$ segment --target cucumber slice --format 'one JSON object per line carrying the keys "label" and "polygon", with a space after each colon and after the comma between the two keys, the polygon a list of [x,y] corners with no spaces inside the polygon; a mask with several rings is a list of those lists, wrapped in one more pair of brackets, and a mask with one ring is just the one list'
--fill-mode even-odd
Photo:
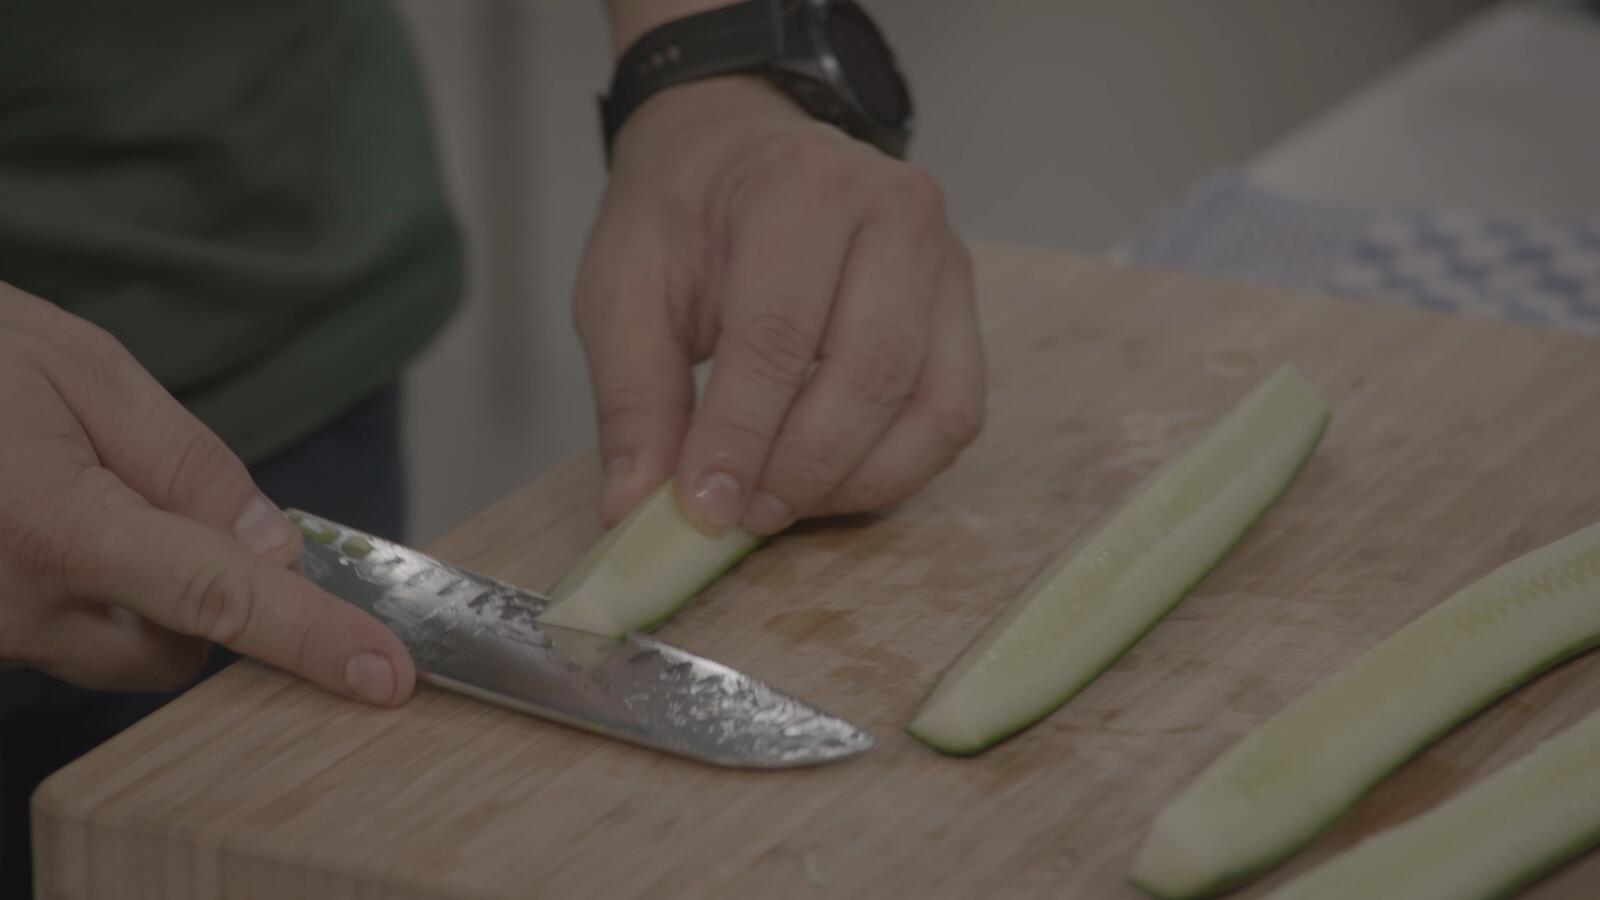
{"label": "cucumber slice", "polygon": [[965,755],[982,750],[1045,717],[1088,684],[1172,608],[1231,547],[1292,480],[1317,443],[1328,419],[1327,408],[1312,388],[1292,367],[1285,366],[1248,396],[1197,445],[1124,500],[1099,529],[1089,531],[1044,569],[946,672],[907,730],[915,737],[942,752]]}
{"label": "cucumber slice", "polygon": [[646,499],[572,566],[550,593],[552,604],[539,618],[546,623],[612,636],[651,629],[669,617],[761,543],[759,538],[736,526],[721,536],[708,535],[688,520],[679,510],[670,480]]}
{"label": "cucumber slice", "polygon": [[1600,841],[1600,725],[1598,712],[1420,817],[1372,837],[1278,889],[1267,900],[1346,900],[1350,898],[1404,897],[1408,900],[1479,900],[1508,896]]}
{"label": "cucumber slice", "polygon": [[1457,723],[1536,674],[1600,641],[1600,525],[1595,525],[1510,562],[1421,615],[1258,727],[1211,765],[1158,816],[1135,864],[1132,880],[1149,893],[1172,899],[1207,896],[1225,889],[1282,860],[1310,840],[1377,781]]}

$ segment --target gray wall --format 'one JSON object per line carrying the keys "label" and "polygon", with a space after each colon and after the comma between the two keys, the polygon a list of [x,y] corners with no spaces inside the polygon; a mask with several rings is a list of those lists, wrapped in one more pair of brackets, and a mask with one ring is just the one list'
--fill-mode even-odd
{"label": "gray wall", "polygon": [[[1203,171],[1237,163],[1483,4],[1472,0],[1007,0],[867,0],[889,32],[916,87],[921,126],[912,155],[945,181],[958,227],[970,237],[1022,241],[1086,252],[1103,251]],[[407,440],[412,472],[412,538],[424,542],[557,462],[593,445],[593,422],[582,358],[570,325],[569,292],[585,230],[603,185],[593,99],[608,75],[608,47],[599,0],[402,0],[424,57],[452,190],[472,244],[470,296],[464,311],[408,377]]]}

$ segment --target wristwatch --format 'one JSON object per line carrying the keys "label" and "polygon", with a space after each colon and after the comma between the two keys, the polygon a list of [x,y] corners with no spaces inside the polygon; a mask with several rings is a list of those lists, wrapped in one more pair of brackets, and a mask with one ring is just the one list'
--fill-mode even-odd
{"label": "wristwatch", "polygon": [[655,92],[685,82],[734,72],[762,73],[810,114],[898,158],[905,155],[914,119],[909,88],[886,41],[867,13],[853,0],[746,0],[734,4],[669,22],[640,37],[619,59],[608,94],[599,99],[603,134],[608,160],[615,136],[629,115]]}

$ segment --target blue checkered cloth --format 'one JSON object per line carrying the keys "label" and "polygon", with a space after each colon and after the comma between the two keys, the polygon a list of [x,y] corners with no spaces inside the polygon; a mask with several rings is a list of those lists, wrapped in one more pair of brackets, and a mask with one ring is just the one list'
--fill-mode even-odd
{"label": "blue checkered cloth", "polygon": [[1210,176],[1184,201],[1162,213],[1124,249],[1131,262],[1236,276],[1359,299],[1407,303],[1438,311],[1479,315],[1600,334],[1600,217],[1572,218],[1447,210],[1362,209],[1297,198],[1256,184],[1235,173]]}

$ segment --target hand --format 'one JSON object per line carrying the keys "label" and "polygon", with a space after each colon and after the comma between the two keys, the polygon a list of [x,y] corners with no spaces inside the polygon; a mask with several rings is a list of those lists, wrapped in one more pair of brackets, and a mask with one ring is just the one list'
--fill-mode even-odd
{"label": "hand", "polygon": [[[612,525],[675,469],[683,508],[702,527],[715,533],[736,522],[759,534],[773,534],[800,517],[876,510],[911,494],[951,463],[979,431],[984,414],[985,370],[976,317],[971,257],[947,223],[941,191],[928,175],[807,116],[764,81],[735,75],[679,86],[658,94],[637,109],[617,137],[609,186],[581,266],[574,315],[590,361],[605,472],[601,518]],[[697,411],[690,366],[708,357],[715,360]]]}
{"label": "hand", "polygon": [[380,623],[287,570],[301,550],[299,531],[257,490],[240,460],[184,409],[107,333],[42,301],[0,282],[0,591],[0,666],[28,665],[80,686],[114,690],[174,689],[194,680],[204,662],[210,640],[299,674],[330,690],[384,705],[401,702],[411,693],[414,673],[405,647]]}

